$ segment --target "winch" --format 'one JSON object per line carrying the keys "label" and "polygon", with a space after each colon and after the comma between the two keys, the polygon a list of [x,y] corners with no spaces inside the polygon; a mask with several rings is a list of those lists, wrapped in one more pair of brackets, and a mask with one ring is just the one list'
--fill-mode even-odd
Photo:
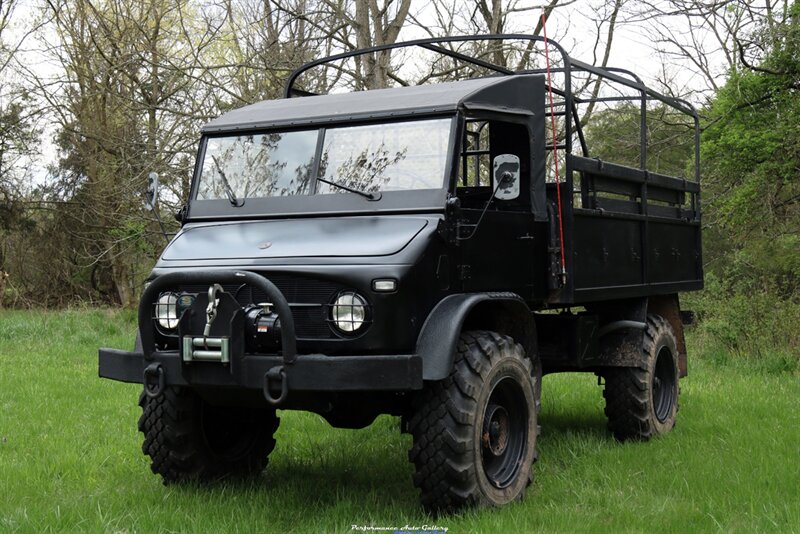
{"label": "winch", "polygon": [[260,303],[246,306],[244,310],[245,316],[245,326],[246,346],[248,352],[275,352],[281,347],[281,332],[280,321],[277,314],[272,309],[273,305],[270,303]]}

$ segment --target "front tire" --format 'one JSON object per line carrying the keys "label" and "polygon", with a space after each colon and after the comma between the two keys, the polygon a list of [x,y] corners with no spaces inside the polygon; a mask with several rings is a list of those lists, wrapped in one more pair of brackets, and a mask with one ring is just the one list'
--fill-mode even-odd
{"label": "front tire", "polygon": [[678,380],[679,376],[677,342],[673,330],[667,321],[658,315],[650,314],[647,319],[639,365],[635,367],[613,368],[605,372],[605,385],[604,396],[606,400],[605,414],[608,418],[608,428],[618,440],[648,440],[655,436],[669,432],[675,425],[678,408],[679,385]]}
{"label": "front tire", "polygon": [[214,407],[190,389],[178,387],[168,387],[159,395],[152,399],[143,392],[138,402],[143,411],[138,424],[139,429],[144,435],[143,452],[151,458],[151,470],[162,477],[164,484],[192,481],[207,482],[232,477],[244,477],[258,474],[267,466],[269,453],[275,448],[274,434],[279,423],[274,410],[233,407]]}
{"label": "front tire", "polygon": [[415,411],[408,421],[408,428],[413,437],[413,446],[408,456],[417,468],[412,481],[421,491],[421,503],[426,510],[434,513],[455,511],[466,506],[500,506],[521,498],[531,480],[537,434],[536,385],[532,374],[533,365],[521,346],[508,337],[492,332],[465,332],[460,338],[452,372],[448,378],[425,386],[415,403]]}

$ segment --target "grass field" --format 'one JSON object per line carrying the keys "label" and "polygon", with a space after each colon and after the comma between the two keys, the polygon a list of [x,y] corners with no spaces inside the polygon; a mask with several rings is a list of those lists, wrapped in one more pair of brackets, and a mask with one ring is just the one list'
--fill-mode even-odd
{"label": "grass field", "polygon": [[454,532],[593,532],[800,531],[800,377],[795,373],[769,373],[754,365],[730,364],[692,352],[694,343],[690,338],[690,377],[683,381],[678,425],[673,433],[651,443],[617,444],[605,430],[601,392],[593,375],[549,376],[544,381],[540,460],[535,466],[535,481],[524,502],[496,510],[485,510],[432,520],[420,512],[406,454],[411,438],[398,432],[398,419],[383,417],[365,431],[335,430],[314,414],[283,412],[277,447],[266,472],[256,481],[201,487],[164,487],[150,471],[136,428],[138,387],[97,379],[97,346],[131,347],[134,315],[100,310],[75,310],[66,312],[0,311],[0,532],[88,531],[109,532],[350,532],[353,525],[383,527],[436,525]]}

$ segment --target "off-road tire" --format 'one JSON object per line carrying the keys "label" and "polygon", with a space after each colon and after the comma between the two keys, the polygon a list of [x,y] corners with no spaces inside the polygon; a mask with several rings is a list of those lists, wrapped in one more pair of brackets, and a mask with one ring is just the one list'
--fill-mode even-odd
{"label": "off-road tire", "polygon": [[[414,439],[408,458],[415,464],[414,484],[421,492],[421,502],[426,511],[436,514],[454,511],[467,506],[500,506],[521,498],[531,481],[537,434],[536,385],[532,376],[533,363],[525,354],[524,349],[511,338],[492,332],[475,331],[463,333],[460,338],[452,372],[446,379],[427,384],[414,401],[414,413],[408,419],[408,429]],[[498,422],[507,430],[505,445],[500,445],[501,439],[491,438],[485,428]],[[495,425],[492,434],[497,437],[500,426]]]}
{"label": "off-road tire", "polygon": [[623,367],[609,369],[603,373],[605,380],[604,396],[606,401],[605,412],[608,419],[608,427],[618,441],[648,440],[655,436],[669,432],[675,425],[678,408],[679,384],[678,355],[676,338],[670,324],[659,315],[650,314],[647,318],[639,364],[635,367]]}
{"label": "off-road tire", "polygon": [[193,481],[209,482],[232,477],[238,478],[258,474],[267,466],[269,455],[275,447],[274,433],[280,423],[273,409],[231,408],[212,407],[191,389],[178,387],[168,387],[155,398],[148,397],[143,391],[138,401],[143,411],[138,423],[138,428],[144,435],[143,452],[151,458],[151,470],[162,477],[164,484]]}

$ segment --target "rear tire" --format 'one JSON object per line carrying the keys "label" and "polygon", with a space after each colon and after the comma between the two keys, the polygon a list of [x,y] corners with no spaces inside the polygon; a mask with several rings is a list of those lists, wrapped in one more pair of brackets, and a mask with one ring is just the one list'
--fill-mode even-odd
{"label": "rear tire", "polygon": [[242,477],[258,474],[267,466],[269,453],[275,448],[274,434],[279,423],[274,410],[245,408],[219,407],[212,406],[189,388],[168,387],[154,399],[141,393],[139,403],[143,411],[137,427],[144,435],[143,452],[151,458],[151,470],[162,477],[164,484],[192,481],[208,482],[231,477]]}
{"label": "rear tire", "polygon": [[466,506],[500,506],[521,498],[531,481],[537,434],[536,389],[532,375],[533,365],[521,346],[508,337],[492,332],[465,332],[460,338],[452,372],[448,378],[426,385],[415,402],[415,411],[408,420],[408,429],[413,437],[413,445],[408,458],[415,464],[414,484],[420,489],[422,506],[429,512],[437,513],[454,511]]}
{"label": "rear tire", "polygon": [[604,396],[606,400],[605,413],[608,419],[608,428],[618,440],[648,440],[653,437],[670,431],[675,425],[678,408],[679,384],[678,355],[676,338],[670,324],[659,315],[650,314],[647,318],[640,361],[637,367],[613,368],[604,372],[605,382]]}

